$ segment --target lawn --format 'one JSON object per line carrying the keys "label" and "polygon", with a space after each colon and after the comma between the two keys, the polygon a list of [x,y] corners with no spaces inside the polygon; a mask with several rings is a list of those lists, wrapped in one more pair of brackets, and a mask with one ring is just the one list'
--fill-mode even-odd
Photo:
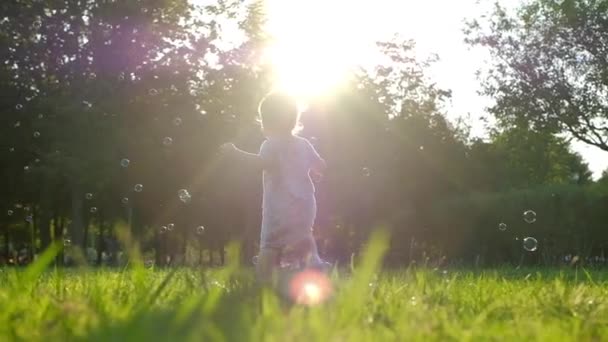
{"label": "lawn", "polygon": [[93,341],[368,341],[394,340],[403,341],[498,340],[511,341],[530,340],[563,341],[608,340],[608,272],[603,270],[586,270],[582,268],[545,269],[539,268],[454,269],[408,268],[398,271],[379,271],[378,266],[382,253],[380,244],[370,244],[365,257],[353,267],[337,268],[330,275],[333,285],[333,296],[323,303],[315,306],[293,305],[275,295],[274,291],[260,289],[255,284],[251,269],[233,262],[224,268],[207,270],[187,268],[163,269],[145,268],[141,262],[134,262],[123,269],[57,268],[48,265],[53,253],[48,252],[26,269],[1,269],[0,277],[0,340]]}

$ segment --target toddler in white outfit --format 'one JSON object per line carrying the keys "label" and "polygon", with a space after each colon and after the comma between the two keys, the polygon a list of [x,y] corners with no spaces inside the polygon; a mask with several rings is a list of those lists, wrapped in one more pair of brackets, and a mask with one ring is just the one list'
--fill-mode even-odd
{"label": "toddler in white outfit", "polygon": [[271,93],[262,100],[259,107],[263,131],[267,138],[262,144],[258,154],[249,153],[236,148],[233,143],[223,144],[222,149],[225,153],[238,156],[260,166],[263,170],[263,198],[260,249],[257,266],[259,275],[264,278],[269,277],[272,271],[280,262],[282,258],[301,263],[308,267],[324,267],[325,263],[319,257],[316,244],[312,234],[312,229],[316,214],[315,188],[310,176],[310,172],[321,173],[327,165],[307,139],[294,135],[299,126],[299,112],[296,101],[289,96],[278,93]]}

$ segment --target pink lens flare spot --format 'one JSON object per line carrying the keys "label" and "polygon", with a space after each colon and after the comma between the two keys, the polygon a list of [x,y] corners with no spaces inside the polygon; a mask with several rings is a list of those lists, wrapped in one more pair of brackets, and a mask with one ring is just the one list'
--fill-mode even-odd
{"label": "pink lens flare spot", "polygon": [[314,306],[322,303],[329,298],[332,292],[332,287],[331,282],[327,276],[323,273],[315,270],[305,270],[295,275],[290,282],[290,297],[298,304],[309,306]]}

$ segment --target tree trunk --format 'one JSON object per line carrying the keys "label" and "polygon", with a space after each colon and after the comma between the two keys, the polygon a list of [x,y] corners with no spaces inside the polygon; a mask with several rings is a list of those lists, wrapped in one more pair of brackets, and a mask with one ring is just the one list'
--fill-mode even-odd
{"label": "tree trunk", "polygon": [[[53,240],[57,243],[63,246],[63,235],[64,221],[63,217],[60,217],[59,213],[55,212],[53,220]],[[60,250],[55,260],[55,265],[63,265],[64,255],[63,250]]]}
{"label": "tree trunk", "polygon": [[84,248],[84,230],[83,207],[83,193],[81,189],[80,185],[72,184],[71,198],[71,202],[72,219],[71,223],[69,227],[69,234],[73,245],[76,247]]}
{"label": "tree trunk", "polygon": [[10,248],[10,235],[9,231],[8,226],[7,226],[4,232],[5,247],[5,251],[4,251],[7,264],[11,257]]}
{"label": "tree trunk", "polygon": [[105,221],[102,215],[100,213],[99,224],[99,235],[96,248],[97,248],[97,258],[96,263],[99,267],[102,263],[102,256],[103,250],[104,252],[106,248],[105,243],[105,239],[104,235],[106,222]]}
{"label": "tree trunk", "polygon": [[49,190],[47,186],[43,186],[40,202],[40,206],[37,218],[41,246],[40,244],[40,251],[46,250],[49,246],[51,242],[51,211],[51,195]]}

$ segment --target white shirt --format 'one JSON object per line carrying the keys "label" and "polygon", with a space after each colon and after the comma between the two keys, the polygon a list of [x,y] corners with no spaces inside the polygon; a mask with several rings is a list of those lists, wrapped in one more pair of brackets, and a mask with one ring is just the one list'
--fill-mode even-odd
{"label": "white shirt", "polygon": [[262,143],[259,154],[266,166],[263,172],[263,188],[264,192],[263,199],[263,208],[280,207],[278,201],[282,202],[293,198],[314,200],[314,195],[315,189],[309,174],[311,167],[319,162],[321,158],[309,141],[301,137],[295,136],[290,136],[281,138],[271,137]]}

